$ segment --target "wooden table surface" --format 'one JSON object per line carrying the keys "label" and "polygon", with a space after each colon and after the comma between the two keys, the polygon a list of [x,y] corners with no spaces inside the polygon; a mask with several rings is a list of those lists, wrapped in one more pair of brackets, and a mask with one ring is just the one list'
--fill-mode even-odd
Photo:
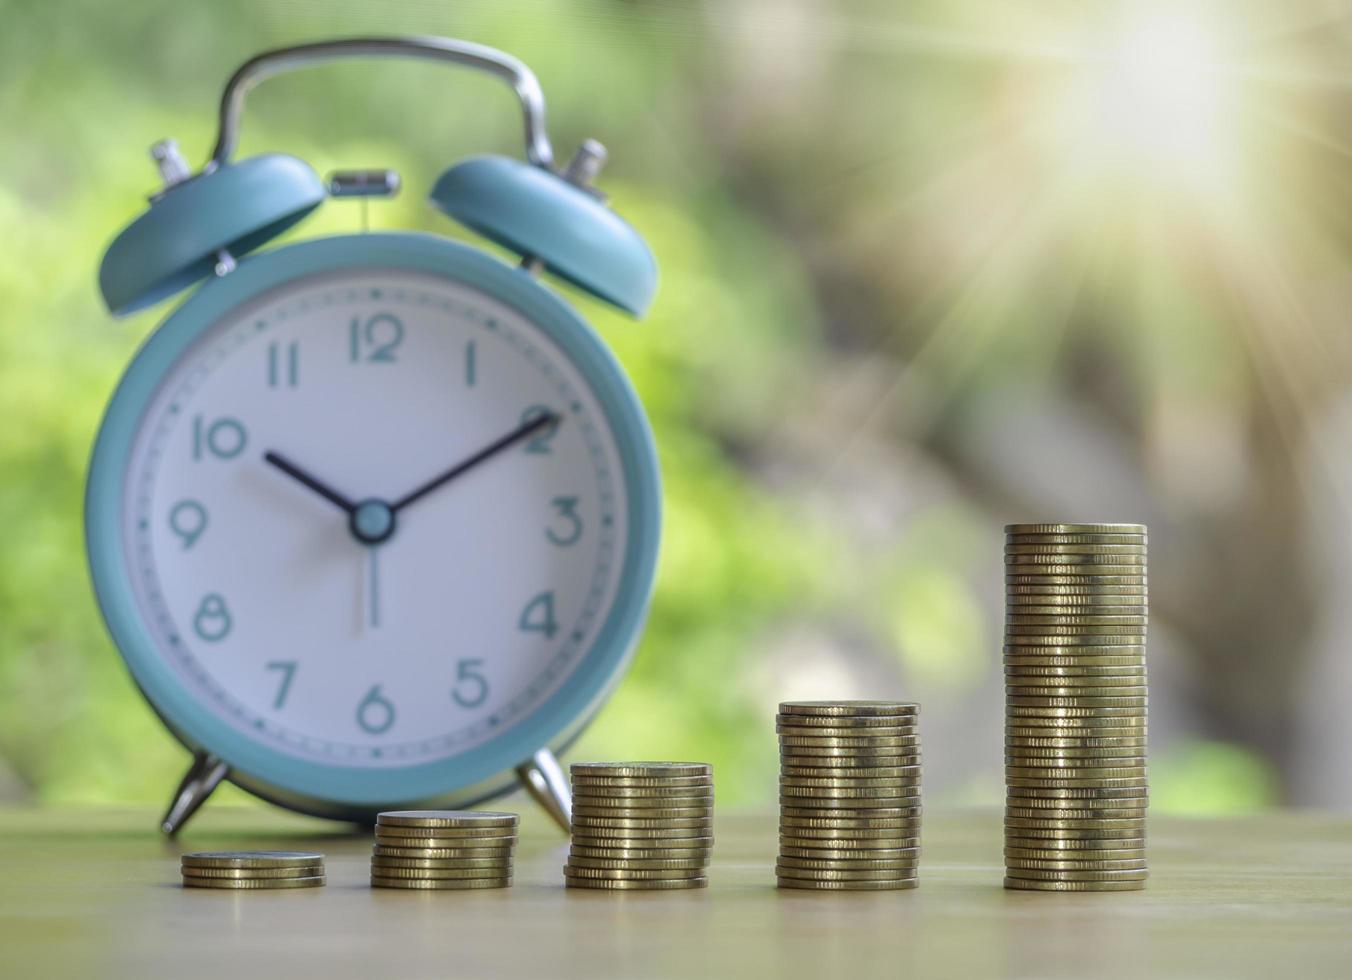
{"label": "wooden table surface", "polygon": [[[563,837],[522,802],[525,821],[513,889],[429,894],[371,890],[366,882],[370,837],[265,809],[207,807],[176,845],[159,838],[151,811],[0,810],[0,976],[20,978],[79,977],[364,977],[682,977],[696,980],[861,977],[1043,978],[1168,977],[1352,978],[1352,817],[1285,812],[1238,820],[1151,820],[1151,885],[1141,893],[1070,895],[1008,892],[1001,888],[1000,816],[995,812],[927,813],[920,889],[893,893],[822,894],[774,889],[775,820],[769,814],[720,815],[710,887],[705,891],[616,895],[563,889],[560,871],[567,850]],[[178,886],[178,852],[222,848],[306,848],[326,852],[329,882],[325,889],[247,893],[188,891]]]}

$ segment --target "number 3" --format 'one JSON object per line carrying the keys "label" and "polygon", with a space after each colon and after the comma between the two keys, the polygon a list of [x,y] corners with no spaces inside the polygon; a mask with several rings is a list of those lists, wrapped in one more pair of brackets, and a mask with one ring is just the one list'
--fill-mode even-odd
{"label": "number 3", "polygon": [[556,546],[565,547],[575,544],[580,538],[583,530],[583,521],[577,510],[579,503],[579,498],[575,496],[558,496],[551,501],[553,507],[557,509],[559,518],[568,522],[568,527],[561,533],[555,531],[552,527],[546,528],[545,534],[548,540]]}

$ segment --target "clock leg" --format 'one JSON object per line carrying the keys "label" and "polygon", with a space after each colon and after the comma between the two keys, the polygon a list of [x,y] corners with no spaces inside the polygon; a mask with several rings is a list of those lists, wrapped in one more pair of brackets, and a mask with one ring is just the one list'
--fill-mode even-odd
{"label": "clock leg", "polygon": [[516,771],[524,786],[542,807],[550,814],[566,833],[571,833],[571,793],[567,777],[555,756],[547,747],[535,752],[531,759],[517,767]]}
{"label": "clock leg", "polygon": [[188,819],[195,813],[228,774],[229,768],[225,763],[210,754],[198,752],[179,785],[172,801],[161,822],[161,829],[166,835],[174,836]]}

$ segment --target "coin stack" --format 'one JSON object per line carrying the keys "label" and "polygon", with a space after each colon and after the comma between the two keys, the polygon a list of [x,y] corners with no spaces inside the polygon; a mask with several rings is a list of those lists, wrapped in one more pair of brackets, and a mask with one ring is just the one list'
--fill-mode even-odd
{"label": "coin stack", "polygon": [[386,812],[378,814],[371,868],[371,887],[419,890],[457,890],[503,888],[512,884],[514,850],[518,831],[518,815],[504,812],[423,810]]}
{"label": "coin stack", "polygon": [[781,756],[780,797],[780,846],[776,869],[778,887],[815,890],[887,890],[916,888],[921,815],[920,794],[921,766],[916,704],[884,701],[781,702],[776,720]]}
{"label": "coin stack", "polygon": [[189,853],[181,856],[181,874],[184,887],[238,890],[306,888],[323,886],[326,880],[323,855],[318,853],[279,851],[226,851]]}
{"label": "coin stack", "polygon": [[653,762],[580,763],[570,766],[573,796],[571,845],[564,874],[567,887],[612,890],[702,889],[708,884],[707,869],[712,846],[713,784],[711,765],[696,763]]}
{"label": "coin stack", "polygon": [[1021,524],[1006,526],[1006,737],[1005,888],[1041,891],[1122,891],[1143,889],[1148,875],[1145,846],[1147,689],[1145,655],[1147,616],[1147,528],[1136,524]]}

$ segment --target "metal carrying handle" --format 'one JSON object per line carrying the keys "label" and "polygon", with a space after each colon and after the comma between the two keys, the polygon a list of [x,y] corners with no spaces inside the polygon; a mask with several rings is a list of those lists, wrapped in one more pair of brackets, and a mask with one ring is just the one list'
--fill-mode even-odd
{"label": "metal carrying handle", "polygon": [[499,77],[512,86],[522,106],[527,159],[536,166],[552,170],[554,157],[546,129],[544,97],[537,78],[525,64],[505,53],[489,47],[462,41],[428,36],[355,38],[318,42],[273,49],[253,57],[238,68],[227,83],[220,102],[218,138],[210,160],[205,169],[210,170],[229,161],[237,146],[242,115],[247,94],[257,84],[269,77],[310,65],[349,58],[370,57],[405,57],[447,62],[480,70]]}

